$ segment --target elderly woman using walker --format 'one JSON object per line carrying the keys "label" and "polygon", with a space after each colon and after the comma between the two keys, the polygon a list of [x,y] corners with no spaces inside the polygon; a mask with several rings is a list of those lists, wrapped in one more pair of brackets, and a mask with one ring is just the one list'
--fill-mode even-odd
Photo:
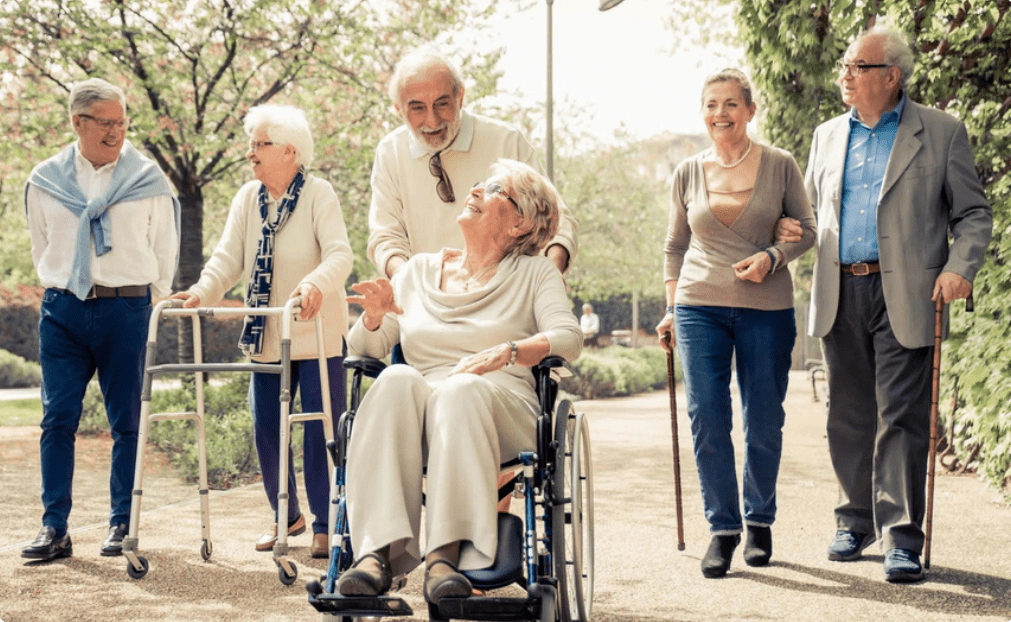
{"label": "elderly woman using walker", "polygon": [[413,256],[393,278],[359,283],[351,288],[362,295],[347,298],[365,311],[348,336],[351,351],[381,357],[401,342],[408,365],[393,365],[383,370],[361,403],[352,434],[348,458],[348,507],[353,549],[359,557],[354,566],[339,577],[338,591],[345,596],[374,596],[388,591],[393,576],[408,572],[422,562],[419,540],[423,468],[427,466],[425,527],[427,539],[425,598],[435,604],[442,598],[471,596],[471,584],[458,570],[491,566],[496,548],[496,475],[500,464],[535,445],[535,423],[539,409],[530,368],[549,354],[573,360],[581,353],[582,336],[557,267],[538,253],[557,231],[559,198],[551,183],[525,164],[499,159],[489,180],[473,187],[457,220],[463,235],[463,248]]}
{"label": "elderly woman using walker", "polygon": [[[704,84],[701,113],[714,146],[682,162],[674,172],[668,229],[665,244],[666,314],[656,329],[665,348],[676,346],[681,359],[704,510],[713,537],[700,566],[705,578],[725,576],[746,524],[745,562],[751,566],[765,566],[772,556],[772,527],[776,511],[776,487],[782,447],[783,406],[796,333],[791,276],[785,265],[808,250],[815,242],[815,222],[800,170],[789,152],[756,143],[747,135],[747,125],[757,111],[746,76],[730,68],[709,77]],[[743,480],[744,517],[742,522],[732,439],[731,362],[735,355],[745,440]],[[804,234],[799,242],[773,245],[775,224],[784,213],[802,222]]]}
{"label": "elderly woman using walker", "polygon": [[[308,320],[322,313],[329,382],[331,407],[334,419],[345,409],[345,374],[342,366],[348,321],[344,286],[353,261],[338,197],[329,183],[306,172],[313,159],[314,143],[304,111],[290,106],[266,105],[251,107],[243,123],[250,140],[246,156],[257,179],[242,186],[233,200],[222,236],[196,284],[173,297],[183,299],[185,307],[216,304],[244,276],[248,306],[283,306],[288,297],[302,297],[299,319]],[[255,544],[257,551],[270,551],[277,538],[277,513],[280,407],[280,380],[279,375],[253,372],[250,379],[249,400],[254,422],[255,440],[265,491],[274,514],[274,522]],[[314,516],[311,555],[318,558],[328,557],[328,521],[329,491],[328,462],[322,421],[309,421],[304,426],[304,478],[310,508]],[[303,411],[323,411],[314,323],[296,322],[291,329],[291,398],[301,387]],[[239,346],[256,363],[277,363],[280,359],[280,319],[276,316],[248,316]],[[299,508],[294,470],[288,470],[288,536],[304,532],[307,524]]]}

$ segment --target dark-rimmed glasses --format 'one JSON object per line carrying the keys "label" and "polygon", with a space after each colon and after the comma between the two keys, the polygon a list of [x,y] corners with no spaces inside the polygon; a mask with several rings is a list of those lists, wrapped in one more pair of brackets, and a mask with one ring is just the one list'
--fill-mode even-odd
{"label": "dark-rimmed glasses", "polygon": [[501,184],[497,183],[477,182],[472,188],[472,190],[480,188],[486,198],[498,195],[503,197],[513,204],[516,209],[520,209],[517,201],[507,194],[507,191],[503,188]]}
{"label": "dark-rimmed glasses", "polygon": [[858,77],[870,69],[881,68],[886,68],[892,66],[887,64],[875,64],[853,63],[847,63],[843,61],[838,61],[836,64],[837,73],[840,75],[846,75],[854,77]]}
{"label": "dark-rimmed glasses", "polygon": [[114,129],[119,130],[125,130],[129,128],[131,120],[128,116],[122,119],[110,119],[97,117],[87,114],[79,114],[78,116],[85,119],[90,120],[106,131]]}
{"label": "dark-rimmed glasses", "polygon": [[254,140],[249,142],[249,151],[255,153],[261,148],[273,145],[274,143],[270,141],[258,141]]}
{"label": "dark-rimmed glasses", "polygon": [[441,200],[446,203],[451,203],[455,202],[455,195],[449,178],[441,163],[440,152],[436,152],[431,158],[429,162],[429,170],[431,175],[438,178],[436,189],[438,195]]}

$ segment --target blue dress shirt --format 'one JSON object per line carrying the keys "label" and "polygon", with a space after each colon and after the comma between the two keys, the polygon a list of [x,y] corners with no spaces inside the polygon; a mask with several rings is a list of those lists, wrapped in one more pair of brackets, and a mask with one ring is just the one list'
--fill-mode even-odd
{"label": "blue dress shirt", "polygon": [[840,262],[846,264],[879,261],[876,219],[878,202],[887,165],[906,100],[904,93],[895,108],[883,114],[874,128],[867,127],[859,119],[854,108],[851,114],[849,140],[842,186],[840,235]]}

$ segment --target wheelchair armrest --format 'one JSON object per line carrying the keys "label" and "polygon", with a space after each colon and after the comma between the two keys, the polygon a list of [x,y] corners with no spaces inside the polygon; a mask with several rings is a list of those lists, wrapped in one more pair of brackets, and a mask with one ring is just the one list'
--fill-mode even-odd
{"label": "wheelchair armrest", "polygon": [[349,356],[344,359],[343,366],[348,369],[363,373],[367,376],[373,378],[377,377],[386,366],[381,360],[375,358],[364,356]]}

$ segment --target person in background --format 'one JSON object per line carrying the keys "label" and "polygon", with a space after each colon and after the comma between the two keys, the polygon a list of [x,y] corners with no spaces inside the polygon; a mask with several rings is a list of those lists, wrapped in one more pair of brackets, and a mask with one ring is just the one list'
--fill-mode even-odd
{"label": "person in background", "polygon": [[596,347],[598,344],[598,339],[600,328],[600,323],[599,316],[593,312],[592,304],[584,303],[583,308],[583,313],[580,319],[580,327],[583,334],[584,341],[583,343],[584,347]]}
{"label": "person in background", "polygon": [[140,414],[144,360],[152,297],[168,296],[178,260],[180,206],[166,177],[154,162],[137,151],[125,137],[130,124],[123,89],[95,77],[74,85],[69,98],[70,122],[79,139],[39,165],[30,174],[25,195],[33,261],[44,292],[39,327],[43,417],[40,444],[43,514],[41,531],[21,556],[36,561],[72,556],[72,542],[67,530],[71,510],[75,441],[87,384],[97,372],[113,442],[110,479],[110,527],[99,553],[104,556],[120,556],[129,521]]}
{"label": "person in background", "polygon": [[[214,306],[241,278],[245,278],[246,306],[282,307],[289,297],[302,297],[299,320],[309,320],[322,314],[330,395],[322,396],[315,327],[312,322],[295,322],[292,327],[291,364],[291,400],[301,388],[303,412],[322,412],[324,398],[330,400],[334,430],[346,404],[346,385],[343,361],[348,320],[344,285],[354,263],[339,200],[330,183],[307,172],[313,160],[314,143],[305,112],[291,106],[263,105],[250,108],[244,123],[249,142],[246,156],[257,179],[242,186],[233,200],[222,236],[196,284],[173,297],[185,300],[184,307]],[[250,379],[249,400],[254,422],[255,441],[265,491],[274,515],[273,523],[255,544],[256,551],[270,551],[277,540],[277,503],[279,469],[280,379],[278,374],[253,372]],[[322,559],[328,556],[329,467],[322,421],[304,423],[303,452],[303,475],[310,508],[313,514],[311,556]],[[255,363],[276,363],[280,361],[280,317],[247,316],[239,346]],[[307,529],[299,504],[294,469],[288,469],[288,535],[298,535]],[[293,465],[291,448],[287,464]]]}
{"label": "person in background", "polygon": [[[799,167],[788,152],[758,143],[749,137],[746,128],[756,111],[749,82],[742,72],[729,68],[705,79],[702,100],[703,119],[714,146],[682,162],[674,173],[668,229],[664,247],[667,311],[656,330],[665,350],[676,346],[681,360],[704,510],[713,537],[700,565],[705,578],[725,576],[746,524],[747,538],[743,557],[749,566],[765,566],[772,556],[772,525],[776,517],[776,488],[782,448],[783,407],[796,332],[793,304],[792,278],[786,266],[815,244],[815,223]],[[744,430],[743,521],[741,511],[732,440],[731,363],[735,359]],[[801,239],[791,243],[773,244],[777,221],[784,212],[798,219],[802,226]]]}
{"label": "person in background", "polygon": [[[916,582],[924,577],[919,557],[924,543],[925,485],[930,436],[929,417],[936,300],[947,302],[968,297],[992,234],[992,213],[976,171],[966,129],[955,117],[908,100],[904,88],[913,71],[913,53],[901,34],[876,26],[852,41],[839,65],[840,94],[851,111],[821,124],[814,133],[805,183],[818,215],[818,241],[809,324],[811,336],[822,338],[831,398],[827,424],[829,451],[840,487],[840,501],[835,510],[837,532],[827,551],[830,561],[850,561],[860,558],[864,549],[877,540],[885,551],[884,571],[887,582]],[[797,239],[797,224],[784,218],[778,239]]]}

